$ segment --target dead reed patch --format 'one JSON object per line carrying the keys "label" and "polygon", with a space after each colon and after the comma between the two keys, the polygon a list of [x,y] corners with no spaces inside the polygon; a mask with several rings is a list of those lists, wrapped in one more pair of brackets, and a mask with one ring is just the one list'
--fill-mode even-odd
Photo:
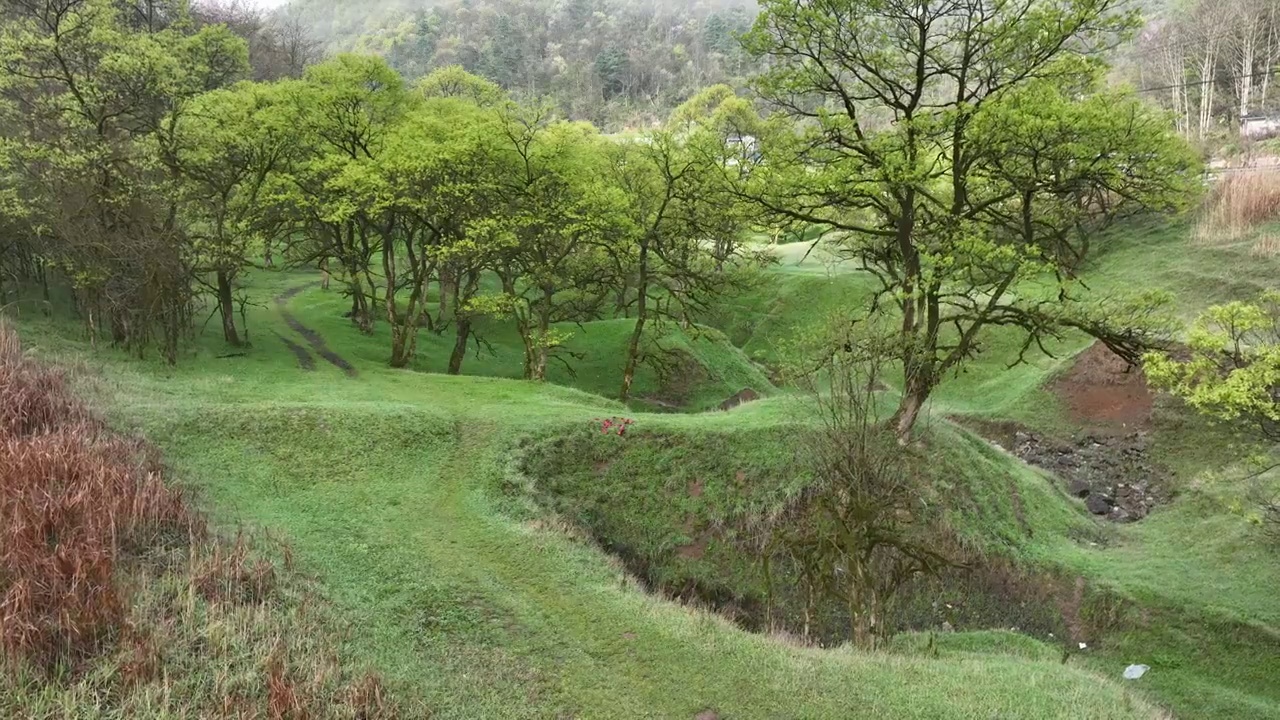
{"label": "dead reed patch", "polygon": [[[1211,191],[1194,229],[1193,236],[1195,242],[1208,245],[1236,242],[1251,236],[1260,228],[1280,220],[1280,170],[1246,170],[1222,175]],[[1270,253],[1277,241],[1273,237],[1269,243],[1261,247],[1255,244],[1254,253]]]}

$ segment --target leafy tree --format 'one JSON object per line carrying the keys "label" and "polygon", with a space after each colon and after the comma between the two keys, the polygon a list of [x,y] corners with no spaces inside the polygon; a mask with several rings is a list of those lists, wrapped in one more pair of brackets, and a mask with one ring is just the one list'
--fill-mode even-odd
{"label": "leafy tree", "polygon": [[525,376],[535,380],[545,380],[548,362],[568,336],[554,330],[552,324],[596,318],[609,292],[608,281],[618,277],[610,271],[609,250],[621,230],[622,195],[608,181],[604,140],[588,125],[550,121],[545,111],[507,112],[503,119],[503,130],[511,162],[510,175],[504,184],[512,204],[511,222],[517,241],[501,260],[497,269],[525,349]]}
{"label": "leafy tree", "polygon": [[1280,293],[1268,292],[1251,302],[1238,301],[1210,308],[1193,325],[1187,339],[1188,354],[1155,353],[1148,356],[1145,367],[1148,378],[1153,385],[1182,397],[1194,408],[1219,419],[1245,422],[1261,436],[1273,441],[1280,439]]}
{"label": "leafy tree", "polygon": [[381,212],[385,206],[366,207],[352,198],[367,190],[362,183],[386,149],[387,138],[418,101],[406,88],[400,76],[378,57],[343,55],[308,69],[302,81],[287,87],[298,122],[300,158],[269,196],[275,223],[296,232],[297,238],[290,250],[297,261],[309,263],[339,262],[352,301],[351,320],[364,332],[372,332],[375,316],[371,304],[378,291],[371,264],[394,229],[393,217]]}
{"label": "leafy tree", "polygon": [[629,59],[623,50],[616,47],[609,47],[600,53],[595,60],[595,71],[602,84],[603,98],[606,102],[624,93],[627,89],[627,78],[629,71]]}
{"label": "leafy tree", "polygon": [[689,328],[711,300],[738,284],[738,276],[723,271],[723,261],[713,256],[714,238],[739,217],[740,209],[719,192],[707,192],[723,178],[724,138],[714,131],[666,129],[618,142],[610,151],[610,176],[624,196],[625,242],[615,254],[622,275],[634,293],[635,325],[628,344],[620,397],[626,401],[643,351],[643,342],[650,324],[672,319]]}
{"label": "leafy tree", "polygon": [[277,173],[288,168],[298,149],[292,114],[281,86],[246,83],[227,90],[218,90],[201,95],[169,119],[169,126],[160,138],[163,154],[178,174],[177,189],[193,250],[193,267],[203,283],[203,273],[212,273],[215,281],[209,288],[215,295],[226,341],[235,347],[242,343],[235,324],[234,286],[241,271],[250,264],[250,251],[260,242],[265,226],[262,220],[263,199]]}
{"label": "leafy tree", "polygon": [[[1185,352],[1151,353],[1146,359],[1145,369],[1150,385],[1184,399],[1191,407],[1212,418],[1248,429],[1254,438],[1273,444],[1280,439],[1280,293],[1269,291],[1252,301],[1237,301],[1209,308],[1190,328]],[[1275,539],[1280,540],[1280,496],[1260,486],[1254,492],[1260,520]],[[1277,467],[1273,464],[1253,477]]]}
{"label": "leafy tree", "polygon": [[[1022,327],[1035,341],[1061,327],[1058,308],[1080,290],[1072,272],[1088,249],[1088,238],[1117,218],[1142,211],[1179,207],[1194,184],[1196,163],[1188,149],[1166,129],[1166,119],[1136,101],[1097,90],[1100,54],[1133,28],[1134,19],[1113,0],[1073,0],[924,4],[902,0],[766,0],[745,45],[770,68],[758,81],[759,92],[783,115],[799,123],[797,130],[776,129],[746,193],[775,220],[816,224],[835,231],[839,250],[858,261],[883,283],[871,309],[895,306],[903,389],[896,428],[904,443],[934,388],[980,350],[980,332],[991,325]],[[1047,274],[1059,277],[1052,292],[1033,292],[1024,281]]]}
{"label": "leafy tree", "polygon": [[441,294],[450,296],[457,338],[448,371],[458,373],[473,331],[473,309],[468,307],[478,292],[481,276],[508,237],[497,221],[507,208],[498,183],[508,169],[502,164],[498,146],[499,132],[495,114],[465,100],[433,99],[405,119],[388,138],[387,150],[369,180],[374,189],[363,202],[389,217],[395,228],[382,252],[387,316],[392,328],[392,367],[407,367],[415,351],[416,334],[421,323],[442,330],[443,317],[431,320],[425,304],[430,283],[439,277]]}
{"label": "leafy tree", "polygon": [[434,70],[416,84],[417,91],[427,98],[444,98],[449,97],[467,100],[480,107],[491,107],[501,104],[507,100],[506,94],[499,85],[482,77],[469,73],[459,65],[451,65]]}
{"label": "leafy tree", "polygon": [[178,341],[190,326],[192,271],[190,249],[167,186],[169,173],[154,151],[153,137],[164,119],[200,93],[233,81],[248,68],[244,43],[220,27],[206,27],[192,33],[183,3],[149,3],[122,6],[107,0],[42,0],[4,5],[0,29],[0,89],[9,112],[0,123],[7,140],[8,162],[22,174],[22,201],[26,207],[28,247],[40,267],[56,266],[70,279],[78,305],[94,338],[105,327],[114,342],[141,350],[158,333],[169,361],[175,361]]}

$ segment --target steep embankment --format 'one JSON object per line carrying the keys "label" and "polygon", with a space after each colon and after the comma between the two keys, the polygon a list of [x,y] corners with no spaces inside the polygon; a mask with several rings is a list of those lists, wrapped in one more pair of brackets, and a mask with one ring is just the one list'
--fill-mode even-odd
{"label": "steep embankment", "polygon": [[[1021,346],[1016,333],[998,329],[983,336],[983,358],[944,386],[935,399],[925,446],[944,520],[988,570],[916,590],[920,602],[909,602],[899,621],[913,628],[1014,626],[1075,653],[1072,662],[1115,676],[1127,663],[1149,663],[1153,670],[1135,685],[1186,718],[1280,717],[1280,691],[1271,680],[1280,669],[1280,612],[1271,591],[1280,581],[1275,551],[1246,519],[1255,479],[1235,463],[1252,452],[1231,434],[1148,390],[1140,375],[1074,335],[1050,346],[1058,358],[1033,353],[1025,364],[1009,369]],[[765,589],[751,530],[759,516],[807,481],[795,438],[802,428],[788,403],[773,401],[698,425],[634,427],[623,440],[576,427],[549,431],[524,451],[524,467],[541,504],[581,527],[656,585],[675,595],[702,598],[749,625],[759,624]],[[1212,302],[1252,295],[1274,285],[1275,261],[1258,255],[1252,236],[1223,243],[1192,242],[1185,226],[1129,226],[1104,241],[1086,279],[1095,293],[1106,295],[1142,287],[1172,291],[1179,313],[1189,318]],[[819,319],[871,292],[866,278],[846,265],[784,249],[784,266],[751,296],[723,306],[714,323],[759,360],[772,360]],[[836,610],[827,619],[829,633],[839,633],[842,619]],[[940,422],[946,414],[973,431]]]}

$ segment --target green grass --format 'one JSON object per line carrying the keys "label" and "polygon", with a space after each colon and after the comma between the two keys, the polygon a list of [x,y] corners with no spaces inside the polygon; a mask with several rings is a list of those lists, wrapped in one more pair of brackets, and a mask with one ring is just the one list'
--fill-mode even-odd
{"label": "green grass", "polygon": [[[716,405],[748,386],[765,395],[774,390],[766,377],[715,328],[694,328],[687,332],[666,323],[650,347],[677,354],[678,374],[689,379],[688,386],[673,392],[661,382],[654,363],[641,364],[632,391],[639,407],[656,408],[653,398],[687,410],[701,410]],[[616,396],[621,383],[626,345],[634,326],[634,320],[618,319],[559,325],[556,329],[571,334],[560,354],[564,362],[553,360],[549,366],[548,381],[605,396]],[[349,303],[337,290],[325,291],[312,286],[295,300],[304,310],[306,324],[320,332],[337,352],[357,363],[377,366],[387,362],[390,344],[390,329],[381,322],[369,338],[351,332],[351,323],[341,315],[349,309]],[[523,347],[512,322],[485,318],[477,323],[483,344],[472,344],[463,365],[463,373],[470,376],[516,378],[522,377]],[[439,334],[421,330],[418,337],[418,350],[412,369],[426,373],[444,373],[455,341],[452,327]],[[297,285],[305,281],[294,277],[292,284]]]}
{"label": "green grass", "polygon": [[[802,399],[773,388],[754,361],[772,365],[816,321],[874,291],[869,276],[820,255],[797,265],[805,245],[784,246],[784,262],[761,286],[717,309],[701,334],[670,330],[664,342],[686,354],[691,381],[678,391],[685,410],[703,410],[748,385],[770,397],[728,413],[655,414],[608,399],[618,385],[626,320],[603,321],[572,328],[576,376],[556,367],[549,385],[521,382],[519,339],[499,322],[483,328],[493,352],[468,357],[462,378],[440,375],[453,338],[422,333],[418,364],[409,371],[387,370],[385,327],[369,339],[351,329],[340,294],[309,288],[289,308],[361,370],[356,379],[322,363],[315,373],[303,373],[274,333],[292,337],[269,298],[314,277],[255,273],[249,321],[254,347],[243,357],[229,357],[211,330],[176,368],[88,349],[60,324],[24,317],[23,333],[39,352],[62,359],[84,356],[101,369],[100,397],[119,423],[137,427],[160,444],[183,479],[201,488],[220,522],[264,526],[288,539],[353,633],[346,651],[383,671],[395,692],[430,706],[434,717],[689,717],[711,708],[725,718],[929,717],[1152,717],[1152,701],[1190,718],[1280,717],[1274,592],[1280,563],[1233,509],[1244,489],[1225,481],[1205,489],[1200,479],[1231,461],[1222,448],[1200,452],[1196,428],[1158,436],[1157,446],[1177,471],[1182,495],[1137,526],[1101,527],[1045,477],[941,419],[958,413],[1071,430],[1044,384],[1086,344],[1077,337],[1008,371],[1021,341],[1013,332],[986,333],[986,355],[937,393],[926,428],[938,502],[951,526],[970,543],[1028,564],[1086,577],[1091,587],[1120,599],[1117,630],[1062,666],[1058,647],[1009,632],[964,632],[945,636],[903,635],[888,654],[809,648],[742,631],[710,613],[647,595],[579,527],[645,556],[662,582],[696,581],[751,590],[745,562],[724,542],[693,563],[674,551],[691,540],[685,525],[728,527],[804,484],[793,435],[809,413]],[[1275,263],[1249,258],[1246,247],[1195,248],[1177,227],[1120,232],[1087,277],[1101,291],[1142,285],[1173,289],[1187,314],[1204,304],[1271,286]],[[592,418],[624,414],[638,421],[626,438],[592,435]],[[672,392],[648,369],[636,383],[640,399]],[[1152,672],[1139,683],[1120,684],[1119,673],[1130,661],[1151,664]],[[534,506],[520,490],[530,486],[546,505]]]}
{"label": "green grass", "polygon": [[[516,507],[502,488],[514,480],[510,454],[518,441],[551,425],[587,425],[591,418],[621,411],[619,404],[573,389],[495,378],[445,376],[384,369],[356,350],[374,346],[334,320],[322,294],[305,294],[292,307],[304,321],[326,333],[333,348],[354,358],[362,374],[353,380],[330,368],[303,374],[268,331],[286,332],[268,305],[250,317],[257,344],[247,357],[217,359],[214,342],[175,368],[98,354],[104,379],[100,393],[118,421],[140,429],[160,444],[183,479],[202,488],[220,520],[266,526],[290,541],[304,570],[316,574],[337,611],[357,629],[346,651],[381,670],[395,692],[430,706],[434,717],[688,717],[712,707],[726,717],[1148,717],[1146,706],[1119,686],[1048,658],[1004,651],[958,653],[939,658],[908,654],[873,655],[801,647],[739,630],[713,615],[647,595],[598,549]],[[714,415],[637,415],[640,428],[728,433],[743,425],[764,428],[789,414],[792,406],[782,398]],[[55,327],[28,321],[23,330],[40,352],[67,357],[83,349]]]}

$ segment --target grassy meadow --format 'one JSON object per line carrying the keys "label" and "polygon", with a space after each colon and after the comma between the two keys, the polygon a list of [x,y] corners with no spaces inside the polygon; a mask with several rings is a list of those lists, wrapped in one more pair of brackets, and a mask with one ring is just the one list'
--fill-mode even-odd
{"label": "grassy meadow", "polygon": [[[521,346],[514,330],[492,320],[459,377],[442,375],[453,337],[422,332],[413,369],[388,369],[386,327],[364,337],[342,315],[348,303],[307,272],[253,272],[247,321],[253,347],[229,358],[212,325],[175,367],[87,345],[74,327],[23,307],[16,324],[36,357],[86,368],[84,387],[117,426],[144,433],[226,533],[242,527],[282,539],[332,615],[343,658],[378,671],[408,718],[1161,718],[1280,718],[1280,603],[1280,563],[1238,511],[1247,490],[1229,438],[1167,401],[1159,401],[1151,430],[1156,457],[1172,470],[1171,500],[1138,524],[1112,525],[1094,519],[1052,479],[951,421],[963,417],[1011,421],[1063,436],[1083,431],[1048,388],[1087,344],[1073,337],[1009,370],[1021,338],[1002,332],[987,333],[984,356],[941,389],[930,408],[922,452],[934,468],[936,501],[967,548],[1034,573],[1085,586],[1078,639],[1015,631],[1010,626],[906,633],[891,651],[867,655],[844,647],[809,647],[788,636],[749,632],[712,611],[692,593],[681,603],[651,588],[711,587],[724,596],[748,597],[759,588],[733,529],[806,483],[794,437],[810,421],[803,397],[771,382],[768,370],[807,326],[871,292],[872,282],[855,269],[797,242],[780,248],[781,261],[758,286],[716,308],[701,331],[670,330],[666,342],[686,357],[677,386],[647,369],[639,376],[631,408],[614,401],[629,322],[622,318],[570,327],[573,372],[556,364],[546,385],[520,381]],[[1172,290],[1185,313],[1273,286],[1279,264],[1243,241],[1222,245],[1195,242],[1185,226],[1131,228],[1115,236],[1087,276],[1095,291],[1138,285]],[[358,371],[353,377],[316,356],[315,371],[304,371],[283,339],[306,344],[283,320],[282,309],[317,333]],[[44,698],[49,717],[98,717],[74,687]],[[723,413],[714,406],[747,386],[764,398]],[[617,415],[636,421],[624,437],[600,433],[598,419]],[[1120,679],[1130,662],[1152,666],[1139,682]],[[282,304],[274,298],[306,286]]]}

